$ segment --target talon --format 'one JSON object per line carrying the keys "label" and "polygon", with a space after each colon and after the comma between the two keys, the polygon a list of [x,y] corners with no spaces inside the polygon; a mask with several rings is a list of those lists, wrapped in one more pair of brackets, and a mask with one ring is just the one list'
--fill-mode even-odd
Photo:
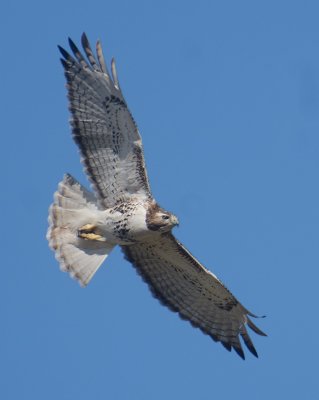
{"label": "talon", "polygon": [[91,224],[87,224],[83,226],[79,229],[80,234],[81,233],[87,232],[92,232],[96,227],[95,225]]}
{"label": "talon", "polygon": [[98,235],[94,233],[79,233],[79,235],[78,236],[86,240],[104,241],[105,241],[105,238],[100,235]]}
{"label": "talon", "polygon": [[105,238],[99,234],[98,234],[95,232],[96,226],[92,224],[87,224],[83,226],[78,230],[78,237],[79,237],[86,240],[105,241]]}

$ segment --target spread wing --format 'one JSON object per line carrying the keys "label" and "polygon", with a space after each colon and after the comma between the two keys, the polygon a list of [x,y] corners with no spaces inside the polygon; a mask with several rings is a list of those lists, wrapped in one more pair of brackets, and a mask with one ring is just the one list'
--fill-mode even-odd
{"label": "spread wing", "polygon": [[219,280],[216,276],[202,266],[175,238],[171,233],[165,233],[157,241],[140,243],[129,246],[121,246],[126,258],[134,265],[139,273],[149,286],[154,296],[173,311],[178,312],[182,319],[189,320],[193,326],[197,327],[210,336],[216,341],[220,341],[227,350],[231,351],[232,347],[244,360],[244,353],[238,336],[240,336],[252,354],[258,357],[256,350],[247,332],[246,325],[259,335],[266,335],[255,326],[249,317],[254,315],[244,308]]}
{"label": "spread wing", "polygon": [[87,58],[84,57],[74,43],[69,39],[70,47],[75,57],[59,46],[63,58],[61,60],[66,76],[73,137],[79,147],[85,169],[100,202],[106,207],[111,207],[120,201],[128,200],[133,196],[146,198],[150,197],[150,190],[144,160],[141,138],[136,125],[130,113],[120,88],[114,60],[111,64],[112,77],[110,76],[103,57],[101,45],[97,41],[95,57],[85,34],[82,34],[82,45]]}

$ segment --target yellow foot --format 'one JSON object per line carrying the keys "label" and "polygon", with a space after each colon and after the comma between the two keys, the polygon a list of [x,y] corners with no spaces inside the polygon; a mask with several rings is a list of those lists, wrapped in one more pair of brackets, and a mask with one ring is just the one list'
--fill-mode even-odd
{"label": "yellow foot", "polygon": [[95,225],[91,224],[87,224],[83,226],[78,230],[81,231],[91,231],[95,229],[96,227]]}
{"label": "yellow foot", "polygon": [[105,238],[96,232],[96,226],[92,224],[87,224],[83,226],[78,230],[78,237],[82,238],[86,240],[105,241]]}

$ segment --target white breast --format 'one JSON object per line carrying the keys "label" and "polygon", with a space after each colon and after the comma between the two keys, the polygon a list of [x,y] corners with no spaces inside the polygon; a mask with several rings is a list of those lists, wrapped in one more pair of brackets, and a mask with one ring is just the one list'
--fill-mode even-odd
{"label": "white breast", "polygon": [[147,235],[149,231],[146,224],[146,210],[143,204],[139,204],[134,211],[132,215],[128,217],[128,228],[133,236],[137,238]]}
{"label": "white breast", "polygon": [[99,231],[105,239],[108,242],[116,244],[124,244],[133,243],[141,238],[146,236],[149,232],[146,223],[146,209],[143,203],[139,202],[134,203],[127,203],[127,207],[125,204],[106,210],[100,212],[97,224]]}

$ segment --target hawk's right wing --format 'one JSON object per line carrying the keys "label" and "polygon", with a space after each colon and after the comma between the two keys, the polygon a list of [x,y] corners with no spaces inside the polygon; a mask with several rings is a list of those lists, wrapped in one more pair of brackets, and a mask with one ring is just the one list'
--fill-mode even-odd
{"label": "hawk's right wing", "polygon": [[248,316],[255,316],[245,308],[239,302],[226,288],[217,277],[200,264],[171,233],[165,233],[154,240],[127,246],[122,246],[122,250],[127,258],[134,266],[149,286],[154,296],[173,311],[178,312],[182,318],[190,321],[192,325],[199,328],[215,340],[221,342],[227,350],[234,349],[240,357],[245,358],[239,338],[240,336],[251,353],[257,357],[257,353],[246,329],[246,325],[259,335],[265,335],[260,329],[255,326]]}
{"label": "hawk's right wing", "polygon": [[60,47],[63,58],[61,59],[66,76],[73,137],[80,149],[85,170],[100,202],[107,208],[114,206],[118,202],[128,200],[133,197],[139,197],[146,198],[150,197],[150,191],[144,159],[141,138],[136,125],[129,111],[119,85],[114,59],[111,65],[112,79],[106,67],[100,43],[97,42],[96,49],[97,57],[95,57],[85,34],[82,34],[82,45],[87,58],[86,60],[74,43],[69,38],[69,43],[74,57]]}

